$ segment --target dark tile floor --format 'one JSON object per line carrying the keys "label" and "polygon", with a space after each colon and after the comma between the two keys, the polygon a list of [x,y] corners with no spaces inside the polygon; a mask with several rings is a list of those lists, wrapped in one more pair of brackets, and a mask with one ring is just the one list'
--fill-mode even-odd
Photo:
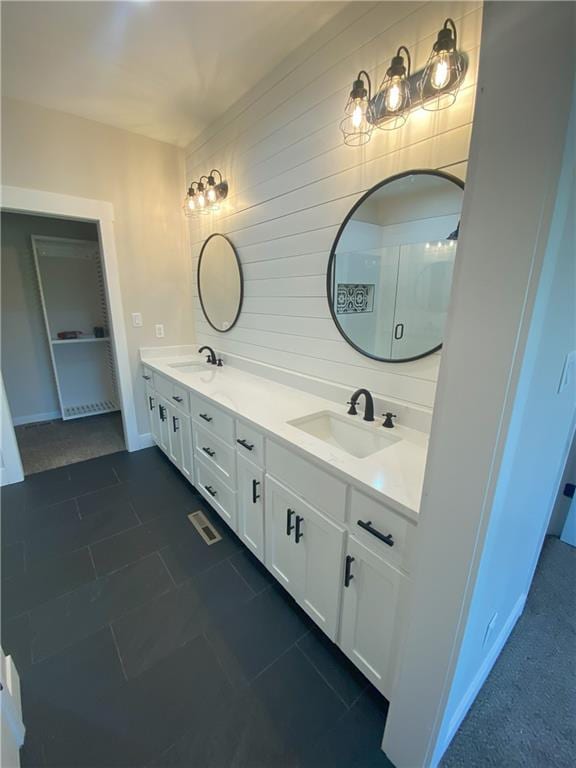
{"label": "dark tile floor", "polygon": [[[24,483],[2,489],[2,642],[5,652],[12,654],[20,672],[27,737],[22,753],[22,766],[125,768],[133,766],[199,768],[319,768],[391,766],[379,748],[386,712],[386,702],[309,620],[156,448],[132,454],[122,452],[27,477]],[[186,517],[188,513],[202,507],[223,537],[221,542],[207,547]]]}

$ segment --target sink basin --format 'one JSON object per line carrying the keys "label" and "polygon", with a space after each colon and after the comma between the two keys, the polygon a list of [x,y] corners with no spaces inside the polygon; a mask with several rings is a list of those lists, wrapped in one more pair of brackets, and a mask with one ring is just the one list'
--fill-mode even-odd
{"label": "sink basin", "polygon": [[173,368],[181,372],[185,373],[189,373],[196,372],[204,367],[204,363],[200,361],[196,361],[192,362],[188,361],[189,362],[172,363],[167,367]]}
{"label": "sink basin", "polygon": [[350,417],[343,416],[327,411],[322,411],[290,421],[287,423],[331,445],[338,448],[357,458],[365,458],[398,442],[401,438],[387,434],[383,429],[379,433],[377,422],[369,424],[355,421]]}

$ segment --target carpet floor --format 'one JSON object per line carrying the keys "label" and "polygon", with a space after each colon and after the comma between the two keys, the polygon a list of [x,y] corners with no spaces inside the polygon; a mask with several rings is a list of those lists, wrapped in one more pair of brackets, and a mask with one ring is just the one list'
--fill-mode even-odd
{"label": "carpet floor", "polygon": [[125,446],[123,432],[121,413],[116,412],[65,421],[61,419],[17,426],[15,430],[25,475],[41,472],[124,450]]}
{"label": "carpet floor", "polygon": [[547,537],[525,609],[487,680],[442,761],[442,768],[566,768],[575,764],[576,734],[576,550],[556,538]]}

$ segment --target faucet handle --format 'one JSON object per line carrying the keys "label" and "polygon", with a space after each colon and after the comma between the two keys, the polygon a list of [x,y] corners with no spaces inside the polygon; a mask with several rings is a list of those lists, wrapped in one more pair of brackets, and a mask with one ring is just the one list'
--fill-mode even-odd
{"label": "faucet handle", "polygon": [[394,414],[390,412],[386,412],[386,413],[381,415],[385,417],[385,420],[382,426],[388,428],[392,428],[395,426],[392,420],[392,419],[397,418],[396,414]]}
{"label": "faucet handle", "polygon": [[221,358],[218,358],[216,363],[217,367],[221,367],[223,366],[223,362]]}
{"label": "faucet handle", "polygon": [[350,407],[348,411],[348,415],[357,415],[356,403],[353,399],[347,402],[347,403]]}

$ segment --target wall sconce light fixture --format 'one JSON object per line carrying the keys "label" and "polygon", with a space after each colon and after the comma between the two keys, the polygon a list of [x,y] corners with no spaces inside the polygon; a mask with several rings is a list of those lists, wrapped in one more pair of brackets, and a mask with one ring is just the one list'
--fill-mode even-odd
{"label": "wall sconce light fixture", "polygon": [[[377,128],[384,130],[392,130],[400,127],[406,122],[411,106],[411,87],[409,78],[411,74],[411,58],[408,49],[404,46],[400,46],[396,54],[393,58],[384,78],[379,88],[374,107],[379,117]],[[404,61],[404,55],[407,61],[407,67]]]}
{"label": "wall sconce light fixture", "polygon": [[[345,117],[340,123],[340,129],[344,137],[344,143],[350,146],[359,146],[369,141],[374,125],[367,117],[370,110],[371,94],[371,84],[370,77],[365,71],[361,70],[354,81],[345,108]],[[365,87],[364,79],[366,79],[368,88]]]}
{"label": "wall sconce light fixture", "polygon": [[[454,21],[448,17],[438,34],[426,66],[414,74],[411,70],[411,57],[407,46],[399,47],[389,66],[377,92],[372,96],[370,78],[366,71],[361,70],[353,84],[345,109],[345,116],[340,125],[345,145],[358,146],[368,142],[375,127],[384,130],[393,130],[402,126],[413,109],[421,107],[432,112],[451,106],[456,99],[458,91],[466,73],[468,62],[467,55],[457,50],[457,33]],[[369,85],[367,90],[364,84],[365,79]]]}
{"label": "wall sconce light fixture", "polygon": [[462,80],[463,68],[463,56],[457,49],[457,33],[455,23],[451,18],[447,18],[438,34],[431,53],[418,85],[422,101],[422,108],[431,111],[437,111],[451,106],[455,101]]}
{"label": "wall sconce light fixture", "polygon": [[[204,175],[200,177],[199,181],[193,181],[190,185],[184,203],[184,211],[186,216],[189,217],[197,213],[205,214],[209,212],[218,210],[221,202],[227,197],[229,187],[227,181],[223,179],[222,175],[218,169],[213,169],[208,176]],[[218,181],[216,180],[215,173],[218,177]]]}

